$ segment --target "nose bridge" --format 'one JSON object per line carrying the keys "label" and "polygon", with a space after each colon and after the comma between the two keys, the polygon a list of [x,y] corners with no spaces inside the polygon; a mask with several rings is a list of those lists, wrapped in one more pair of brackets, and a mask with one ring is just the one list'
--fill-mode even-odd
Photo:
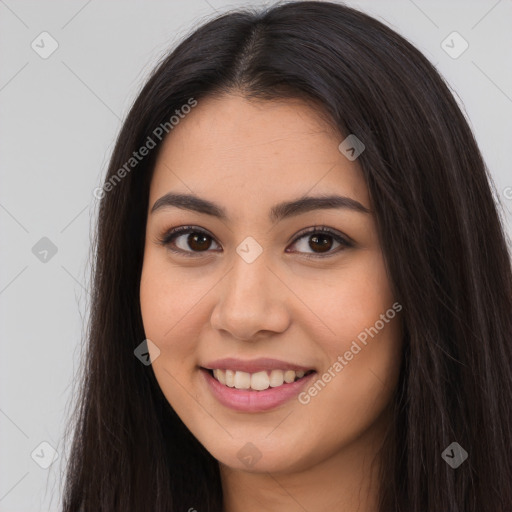
{"label": "nose bridge", "polygon": [[262,309],[268,306],[267,302],[271,297],[273,287],[270,281],[276,278],[268,268],[268,258],[262,253],[254,261],[249,262],[239,255],[235,255],[233,266],[227,277],[226,289],[224,291],[224,299],[230,302],[230,308],[243,303],[250,307],[253,314]]}
{"label": "nose bridge", "polygon": [[249,339],[257,332],[261,330],[270,331],[279,331],[285,329],[288,321],[285,306],[282,300],[277,283],[278,279],[268,267],[269,262],[266,254],[262,253],[251,262],[238,254],[235,255],[232,267],[224,279],[218,301],[212,314],[212,324],[215,328],[228,331],[237,338]]}

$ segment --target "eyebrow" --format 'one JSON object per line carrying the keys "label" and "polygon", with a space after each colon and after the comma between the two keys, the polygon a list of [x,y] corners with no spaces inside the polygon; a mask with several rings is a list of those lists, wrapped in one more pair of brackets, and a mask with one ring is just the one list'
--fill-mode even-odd
{"label": "eyebrow", "polygon": [[[272,207],[269,213],[269,217],[270,221],[275,222],[310,211],[321,209],[327,209],[342,208],[362,213],[371,213],[371,210],[367,208],[359,202],[349,197],[336,195],[325,195],[323,196],[308,196],[277,204]],[[156,201],[151,209],[150,213],[170,207],[174,207],[209,215],[225,221],[229,220],[226,212],[223,207],[215,203],[191,194],[187,194],[167,193]]]}

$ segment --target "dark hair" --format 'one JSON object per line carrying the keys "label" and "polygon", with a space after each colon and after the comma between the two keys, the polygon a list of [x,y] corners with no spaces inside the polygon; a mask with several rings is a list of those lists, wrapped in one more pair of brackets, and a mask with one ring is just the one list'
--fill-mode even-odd
{"label": "dark hair", "polygon": [[[403,38],[374,18],[337,3],[304,1],[280,4],[260,11],[245,10],[223,14],[197,28],[158,65],[137,98],[119,134],[105,182],[109,181],[156,129],[193,97],[197,101],[216,94],[231,93],[262,100],[298,98],[317,103],[341,135],[355,134],[367,147],[359,159],[375,214],[383,254],[397,301],[403,305],[404,350],[401,374],[393,402],[394,420],[384,446],[379,511],[410,512],[498,512],[512,509],[512,271],[502,223],[490,187],[491,180],[473,135],[446,84],[429,61]],[[149,185],[159,146],[101,198],[98,220],[87,353],[83,369],[81,392],[73,417],[74,436],[66,476],[63,512],[184,511],[192,506],[200,511],[221,512],[222,494],[218,463],[187,429],[164,397],[152,370],[134,357],[134,349],[145,339],[139,300]],[[470,454],[461,466],[453,470],[440,455],[455,440]]]}

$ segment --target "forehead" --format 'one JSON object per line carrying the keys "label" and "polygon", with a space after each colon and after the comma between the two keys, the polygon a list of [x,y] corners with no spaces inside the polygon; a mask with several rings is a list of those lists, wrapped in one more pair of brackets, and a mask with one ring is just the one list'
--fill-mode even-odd
{"label": "forehead", "polygon": [[285,198],[295,198],[309,193],[324,194],[335,192],[350,196],[369,207],[366,185],[357,161],[350,161],[337,149],[343,138],[326,122],[317,108],[300,100],[250,101],[238,95],[201,99],[196,106],[176,124],[163,143],[154,170],[150,192],[150,206],[162,195],[170,191],[196,194],[245,209],[279,201]]}

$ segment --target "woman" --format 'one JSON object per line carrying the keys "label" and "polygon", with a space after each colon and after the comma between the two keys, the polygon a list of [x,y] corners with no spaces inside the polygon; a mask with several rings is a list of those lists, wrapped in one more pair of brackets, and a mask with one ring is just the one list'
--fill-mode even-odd
{"label": "woman", "polygon": [[294,510],[494,512],[512,510],[512,276],[510,259],[485,166],[470,129],[446,85],[431,64],[404,39],[378,21],[351,8],[328,2],[294,2],[255,12],[226,13],[196,29],[157,67],[135,102],[119,135],[100,198],[88,349],[64,496],[64,511],[212,511]]}

